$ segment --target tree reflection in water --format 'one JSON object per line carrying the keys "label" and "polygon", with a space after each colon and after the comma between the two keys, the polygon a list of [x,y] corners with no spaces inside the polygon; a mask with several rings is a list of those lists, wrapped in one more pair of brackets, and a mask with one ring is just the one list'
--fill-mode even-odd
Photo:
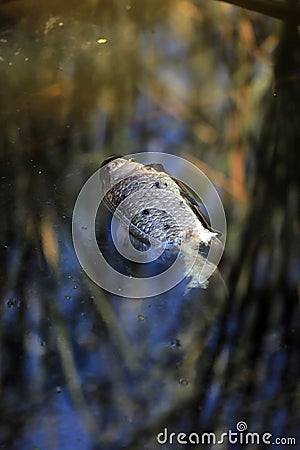
{"label": "tree reflection in water", "polygon": [[[282,30],[274,65],[275,81],[272,95],[272,52],[280,35],[278,22],[219,3],[179,1],[169,2],[94,2],[81,5],[21,6],[13,2],[1,5],[1,195],[1,364],[0,441],[3,448],[81,449],[160,448],[155,437],[165,426],[172,432],[226,431],[242,419],[248,423],[248,430],[282,436],[297,436],[299,357],[299,174],[299,35],[292,23]],[[184,297],[184,284],[158,297],[139,301],[112,296],[96,287],[83,273],[74,254],[70,232],[73,203],[84,182],[107,155],[149,150],[171,152],[193,160],[217,184],[226,210],[230,236],[220,269],[227,281],[229,296],[215,280],[207,290],[194,290]],[[101,238],[105,245],[108,230],[102,230]]]}

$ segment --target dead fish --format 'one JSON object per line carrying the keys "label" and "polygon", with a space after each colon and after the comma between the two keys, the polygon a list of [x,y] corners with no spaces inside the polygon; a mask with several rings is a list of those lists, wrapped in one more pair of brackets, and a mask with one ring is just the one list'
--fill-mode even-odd
{"label": "dead fish", "polygon": [[198,251],[201,262],[201,267],[196,267],[191,275],[193,281],[190,287],[199,286],[206,283],[205,274],[202,274],[203,284],[197,273],[206,264],[210,264],[205,258],[212,240],[218,239],[219,233],[211,228],[201,211],[199,204],[190,194],[186,186],[180,181],[166,173],[163,166],[159,164],[144,165],[131,159],[127,159],[120,157],[112,157],[102,162],[101,180],[105,194],[103,199],[112,213],[117,212],[118,218],[129,227],[130,239],[135,248],[141,251],[147,250],[151,244],[163,245],[168,252],[184,247],[184,254],[187,261],[189,258],[189,254]]}

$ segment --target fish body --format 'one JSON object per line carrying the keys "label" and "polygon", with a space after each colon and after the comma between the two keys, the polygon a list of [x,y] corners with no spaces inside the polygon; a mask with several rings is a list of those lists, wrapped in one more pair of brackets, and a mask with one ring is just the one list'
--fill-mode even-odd
{"label": "fish body", "polygon": [[184,247],[187,260],[189,256],[189,251],[206,253],[212,240],[217,239],[218,232],[211,229],[207,223],[196,201],[192,198],[183,184],[166,173],[161,165],[144,165],[135,161],[122,158],[117,158],[103,163],[101,179],[105,193],[104,198],[107,205],[112,212],[116,212],[120,221],[128,225],[131,241],[136,248],[142,251],[149,247],[149,240],[153,244],[164,245],[165,249],[172,250]]}

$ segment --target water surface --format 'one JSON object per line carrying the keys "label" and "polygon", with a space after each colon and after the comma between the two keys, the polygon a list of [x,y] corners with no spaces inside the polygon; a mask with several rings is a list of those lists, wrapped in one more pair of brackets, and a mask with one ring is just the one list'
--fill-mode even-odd
{"label": "water surface", "polygon": [[[167,427],[170,432],[215,432],[217,436],[245,420],[250,432],[270,432],[275,437],[296,437],[298,432],[299,402],[299,150],[300,139],[299,40],[297,27],[218,2],[166,1],[123,2],[98,0],[85,2],[47,2],[37,6],[29,2],[7,2],[0,5],[1,157],[1,318],[0,349],[1,357],[0,446],[4,449],[129,449],[180,448],[178,444],[161,446],[155,437]],[[146,151],[169,152],[195,163],[215,184],[224,204],[228,225],[228,239],[220,270],[226,285],[214,279],[206,290],[194,289],[186,294],[184,283],[159,296],[135,301],[112,295],[94,285],[80,267],[74,251],[71,234],[72,209],[82,185],[108,155]],[[101,238],[110,239],[105,228]]]}

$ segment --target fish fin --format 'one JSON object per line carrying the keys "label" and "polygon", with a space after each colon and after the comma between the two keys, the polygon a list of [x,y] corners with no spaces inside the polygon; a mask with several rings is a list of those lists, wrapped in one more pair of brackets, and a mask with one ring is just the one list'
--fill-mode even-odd
{"label": "fish fin", "polygon": [[219,231],[212,228],[208,220],[201,209],[200,203],[193,198],[189,193],[188,188],[182,181],[177,179],[173,177],[173,179],[176,183],[180,189],[180,193],[185,199],[188,203],[190,207],[193,211],[204,227],[213,233],[216,233],[216,237],[221,237],[222,233],[219,232]]}
{"label": "fish fin", "polygon": [[[180,194],[188,201],[189,205],[203,226],[211,232],[216,233],[217,237],[221,237],[222,233],[217,230],[213,229],[210,225],[208,220],[205,216],[201,209],[200,204],[189,194],[189,190],[187,186],[180,180],[176,178],[169,175],[178,186],[180,190]],[[159,163],[152,163],[145,166],[146,167],[152,168],[159,172],[164,172],[166,173],[163,165]]]}

